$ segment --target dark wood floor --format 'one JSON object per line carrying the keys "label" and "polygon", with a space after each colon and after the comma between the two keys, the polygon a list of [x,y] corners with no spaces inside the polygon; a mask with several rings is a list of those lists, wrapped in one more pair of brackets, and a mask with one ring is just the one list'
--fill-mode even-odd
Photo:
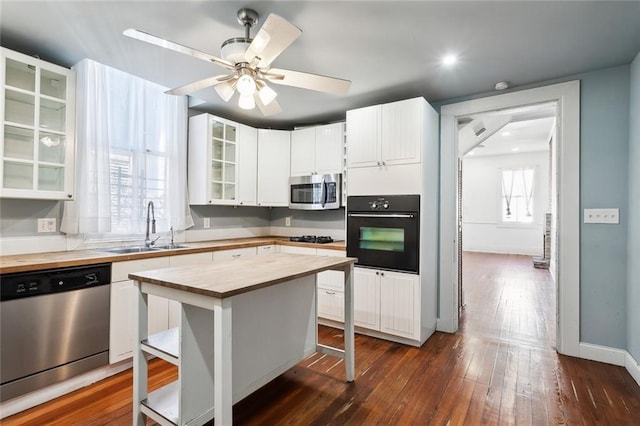
{"label": "dark wood floor", "polygon": [[[533,269],[529,256],[464,253],[466,305],[459,332],[455,334],[435,333],[422,348],[409,347],[356,334],[356,381],[350,384],[344,383],[344,367],[341,359],[315,354],[234,406],[234,422],[239,425],[479,425],[558,425],[640,425],[640,389],[624,368],[558,355],[553,348],[555,341],[554,315],[555,309],[554,287],[546,271]],[[131,375],[130,371],[2,421],[1,425],[131,425]],[[157,360],[151,363],[150,387],[154,388],[176,378],[175,368]],[[320,327],[321,340],[338,346],[342,338],[340,330]]]}

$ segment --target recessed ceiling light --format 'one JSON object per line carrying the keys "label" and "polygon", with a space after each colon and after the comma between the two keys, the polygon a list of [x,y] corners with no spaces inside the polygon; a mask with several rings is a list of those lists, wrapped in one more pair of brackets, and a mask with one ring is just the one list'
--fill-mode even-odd
{"label": "recessed ceiling light", "polygon": [[511,133],[507,131],[503,132],[500,134],[503,136],[509,136]]}
{"label": "recessed ceiling light", "polygon": [[515,152],[519,151],[519,148],[516,147],[511,150]]}
{"label": "recessed ceiling light", "polygon": [[442,58],[442,64],[446,66],[451,66],[457,63],[457,56],[453,54],[448,54]]}

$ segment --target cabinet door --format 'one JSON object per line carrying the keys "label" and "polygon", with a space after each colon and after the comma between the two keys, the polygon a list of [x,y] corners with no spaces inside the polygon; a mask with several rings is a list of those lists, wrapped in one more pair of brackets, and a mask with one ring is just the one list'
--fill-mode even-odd
{"label": "cabinet door", "polygon": [[347,111],[346,117],[347,147],[347,167],[360,167],[377,166],[380,161],[381,127],[381,105],[376,105],[369,107]]}
{"label": "cabinet door", "polygon": [[[342,292],[344,291],[344,272],[340,271],[323,271],[323,272],[318,273],[317,283],[318,281],[318,287],[331,290]],[[339,250],[316,249],[316,255],[321,256],[346,257],[346,252]]]}
{"label": "cabinet door", "polygon": [[1,47],[0,54],[0,83],[2,100],[0,111],[3,127],[0,131],[0,197],[59,200],[69,200],[73,198],[75,157],[75,73],[71,70],[48,63]]}
{"label": "cabinet door", "polygon": [[238,180],[237,184],[238,190],[237,205],[255,206],[257,203],[257,169],[258,147],[258,133],[257,129],[244,125],[240,125],[238,130],[239,134],[238,151]]}
{"label": "cabinet door", "polygon": [[380,330],[380,287],[379,272],[372,269],[354,268],[354,324],[358,326],[374,330]]}
{"label": "cabinet door", "polygon": [[208,149],[209,155],[208,159],[209,177],[209,199],[216,204],[236,204],[237,192],[236,184],[237,180],[237,169],[236,165],[237,151],[237,136],[238,124],[212,116],[210,116]]}
{"label": "cabinet door", "polygon": [[381,319],[380,326],[380,331],[391,334],[414,339],[418,339],[420,330],[419,301],[420,297],[419,290],[419,276],[410,274],[406,274],[385,271],[381,272],[380,289],[380,315]]}
{"label": "cabinet door", "polygon": [[289,184],[290,162],[290,132],[286,131],[274,130],[258,129],[258,169],[257,198],[259,206],[264,206],[287,207],[289,204]]}
{"label": "cabinet door", "polygon": [[[110,298],[110,330],[109,363],[115,363],[131,357],[133,348],[134,310],[134,304],[137,298],[136,289],[132,280],[111,283]],[[154,334],[168,329],[168,300],[157,296],[148,295],[148,334]]]}
{"label": "cabinet door", "polygon": [[293,131],[291,134],[291,176],[304,176],[314,174],[316,171],[316,152],[315,148],[316,144],[316,131],[315,127],[312,127]]}
{"label": "cabinet door", "polygon": [[344,123],[337,123],[328,125],[315,127],[315,171],[319,174],[325,174],[342,173],[344,154]]}
{"label": "cabinet door", "polygon": [[420,98],[411,99],[382,105],[382,125],[381,160],[386,165],[417,163],[421,162],[421,149],[423,128],[422,124],[423,116],[423,106],[424,100]]}

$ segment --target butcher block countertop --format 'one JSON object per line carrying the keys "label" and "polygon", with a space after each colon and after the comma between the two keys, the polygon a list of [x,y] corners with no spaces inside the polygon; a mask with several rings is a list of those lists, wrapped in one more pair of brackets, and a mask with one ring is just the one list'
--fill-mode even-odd
{"label": "butcher block countertop", "polygon": [[0,274],[35,271],[53,268],[76,266],[150,258],[177,255],[251,247],[275,244],[339,250],[345,250],[344,240],[325,244],[314,244],[289,241],[287,237],[255,237],[233,239],[179,243],[188,247],[176,249],[166,249],[155,251],[137,253],[119,254],[108,252],[106,248],[98,249],[66,251],[0,256]]}
{"label": "butcher block countertop", "polygon": [[275,253],[266,255],[201,265],[197,268],[186,266],[153,270],[129,274],[130,279],[136,280],[189,292],[217,298],[225,298],[281,283],[327,270],[343,270],[358,259],[352,258],[321,256],[311,256],[296,254]]}

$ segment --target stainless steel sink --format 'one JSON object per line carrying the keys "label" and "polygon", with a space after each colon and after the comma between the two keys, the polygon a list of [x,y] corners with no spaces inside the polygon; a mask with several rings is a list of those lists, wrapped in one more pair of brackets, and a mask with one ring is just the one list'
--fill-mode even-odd
{"label": "stainless steel sink", "polygon": [[165,250],[170,250],[175,249],[186,248],[189,246],[178,244],[167,244],[167,245],[147,247],[143,246],[139,246],[119,247],[105,249],[105,251],[112,253],[119,254],[124,254],[139,253],[156,251]]}
{"label": "stainless steel sink", "polygon": [[163,250],[179,249],[184,248],[188,248],[188,246],[187,245],[175,244],[167,244],[169,245],[158,246],[154,246],[155,248]]}
{"label": "stainless steel sink", "polygon": [[106,249],[104,250],[111,253],[122,254],[138,253],[154,251],[158,251],[161,249],[159,248],[153,247],[147,248],[149,247],[143,247],[138,246],[134,247],[121,247]]}

